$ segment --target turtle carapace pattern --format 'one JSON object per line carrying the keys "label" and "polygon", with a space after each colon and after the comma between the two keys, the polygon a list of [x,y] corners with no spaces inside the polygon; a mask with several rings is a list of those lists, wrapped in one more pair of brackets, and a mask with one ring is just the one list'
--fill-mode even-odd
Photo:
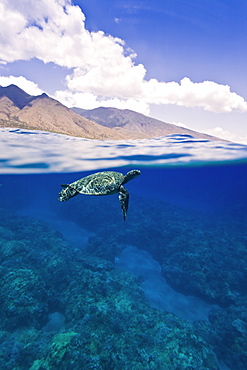
{"label": "turtle carapace pattern", "polygon": [[70,184],[61,185],[63,188],[59,194],[59,201],[65,201],[79,194],[95,195],[96,196],[109,195],[119,193],[119,199],[123,215],[125,221],[127,213],[129,200],[129,192],[123,185],[141,174],[140,170],[131,170],[125,175],[119,172],[111,171],[105,171],[96,173],[82,178]]}

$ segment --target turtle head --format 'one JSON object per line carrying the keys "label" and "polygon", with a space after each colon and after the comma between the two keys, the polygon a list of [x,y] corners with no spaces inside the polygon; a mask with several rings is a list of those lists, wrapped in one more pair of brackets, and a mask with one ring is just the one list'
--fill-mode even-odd
{"label": "turtle head", "polygon": [[141,171],[139,170],[132,170],[128,172],[125,176],[124,180],[122,184],[125,184],[131,180],[135,178],[141,174]]}

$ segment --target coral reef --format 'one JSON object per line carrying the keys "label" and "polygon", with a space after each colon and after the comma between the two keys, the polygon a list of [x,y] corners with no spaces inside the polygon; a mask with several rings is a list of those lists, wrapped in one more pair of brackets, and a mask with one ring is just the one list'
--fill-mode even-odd
{"label": "coral reef", "polygon": [[[142,289],[134,277],[125,271],[115,270],[113,262],[77,249],[73,249],[62,239],[61,235],[43,222],[27,218],[17,216],[5,210],[0,211],[0,221],[1,269],[0,298],[2,310],[0,338],[0,367],[6,369],[26,370],[61,369],[137,369],[161,369],[173,370],[177,369],[216,370],[219,366],[212,346],[203,331],[201,336],[198,328],[194,329],[190,324],[170,313],[162,313],[150,307],[146,301]],[[54,312],[59,313],[66,320],[54,331],[44,329]],[[118,236],[112,235],[112,244],[117,245]],[[234,326],[242,329],[241,322],[236,321]],[[102,239],[101,232],[97,238]]]}
{"label": "coral reef", "polygon": [[[193,211],[153,199],[145,199],[134,195],[134,206],[129,213],[128,218],[124,226],[116,212],[117,202],[108,202],[104,209],[105,219],[97,218],[91,209],[97,209],[97,199],[92,200],[85,198],[81,201],[75,201],[73,205],[74,212],[70,214],[71,218],[80,225],[89,224],[95,235],[89,239],[87,250],[90,254],[113,262],[128,244],[147,251],[162,265],[162,274],[173,288],[186,295],[193,294],[204,299],[208,302],[220,305],[222,309],[218,311],[212,311],[209,322],[203,322],[202,327],[199,331],[208,344],[212,345],[220,360],[233,369],[244,370],[247,365],[246,353],[247,349],[247,344],[243,336],[247,323],[247,318],[243,314],[246,310],[247,276],[246,266],[247,262],[246,214],[242,212],[224,214],[220,212],[210,213],[193,210]],[[62,209],[61,214],[67,211]]]}
{"label": "coral reef", "polygon": [[[113,262],[127,243],[148,251],[162,266],[164,276],[174,288],[186,294],[195,294],[211,302],[226,306],[234,302],[239,295],[247,293],[247,274],[245,266],[247,262],[246,243],[246,233],[243,221],[237,224],[219,214],[211,215],[188,211],[177,206],[173,206],[155,199],[145,200],[135,197],[135,208],[131,210],[127,223],[123,225],[120,218],[114,216],[118,204],[111,202],[105,208],[105,220],[95,217],[94,206],[86,197],[83,202],[74,202],[75,211],[69,216],[81,225],[90,224],[97,233],[90,238],[87,250],[93,254]],[[98,201],[93,199],[93,203]],[[110,218],[112,222],[108,222]]]}

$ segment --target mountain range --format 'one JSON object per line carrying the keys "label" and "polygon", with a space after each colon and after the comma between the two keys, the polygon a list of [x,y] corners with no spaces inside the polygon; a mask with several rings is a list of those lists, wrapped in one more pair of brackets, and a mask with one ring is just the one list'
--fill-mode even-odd
{"label": "mountain range", "polygon": [[75,108],[68,108],[56,100],[44,93],[38,96],[34,96],[30,95],[15,85],[10,85],[6,87],[0,87],[0,127],[11,127],[40,130],[53,132],[92,139],[112,139],[116,140],[123,139],[139,139],[150,138],[174,134],[191,135],[197,138],[213,140],[219,140],[217,138],[158,120],[130,110],[122,110],[115,108],[108,108],[102,107],[90,110]]}

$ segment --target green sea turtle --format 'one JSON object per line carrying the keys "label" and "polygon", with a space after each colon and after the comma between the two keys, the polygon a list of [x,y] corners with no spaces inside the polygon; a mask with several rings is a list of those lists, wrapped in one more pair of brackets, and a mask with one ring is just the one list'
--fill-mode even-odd
{"label": "green sea turtle", "polygon": [[109,171],[99,172],[82,178],[70,184],[65,185],[61,185],[63,188],[59,194],[59,201],[65,201],[79,194],[96,195],[96,196],[109,195],[119,193],[119,199],[124,219],[125,221],[128,208],[129,198],[129,193],[127,189],[122,186],[142,173],[138,170],[131,170],[124,176],[121,172]]}

